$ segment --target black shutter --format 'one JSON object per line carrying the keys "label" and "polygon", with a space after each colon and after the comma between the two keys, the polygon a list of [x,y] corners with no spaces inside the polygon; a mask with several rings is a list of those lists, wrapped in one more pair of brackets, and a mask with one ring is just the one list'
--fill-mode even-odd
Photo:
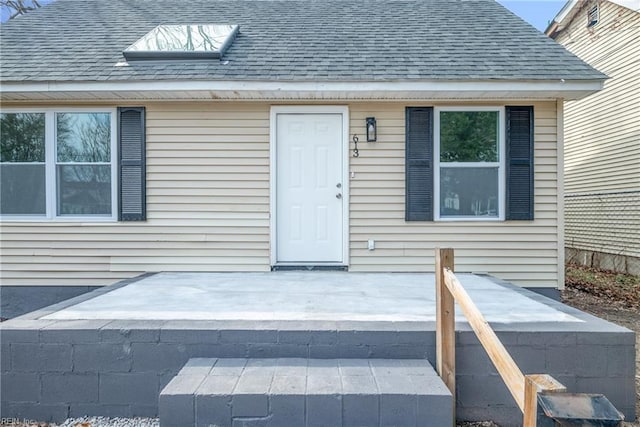
{"label": "black shutter", "polygon": [[144,221],[146,217],[145,147],[145,107],[120,107],[118,111],[119,171],[119,221]]}
{"label": "black shutter", "polygon": [[506,134],[507,138],[506,179],[506,220],[534,220],[534,127],[533,106],[508,106],[506,110]]}
{"label": "black shutter", "polygon": [[433,167],[433,107],[406,107],[406,145],[405,174],[406,182],[405,205],[405,221],[433,221],[433,178],[434,174]]}

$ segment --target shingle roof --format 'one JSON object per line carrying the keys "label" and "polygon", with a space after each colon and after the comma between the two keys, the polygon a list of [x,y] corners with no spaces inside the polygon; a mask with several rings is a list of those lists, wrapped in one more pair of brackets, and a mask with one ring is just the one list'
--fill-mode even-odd
{"label": "shingle roof", "polygon": [[[600,79],[604,76],[492,0],[130,0],[58,0],[53,3],[2,25],[0,36],[0,79],[4,82],[29,81],[201,80],[355,81],[416,80],[493,80]],[[122,51],[158,24],[199,24],[240,24],[240,33],[222,59],[196,62],[178,61],[115,66],[124,60]]]}

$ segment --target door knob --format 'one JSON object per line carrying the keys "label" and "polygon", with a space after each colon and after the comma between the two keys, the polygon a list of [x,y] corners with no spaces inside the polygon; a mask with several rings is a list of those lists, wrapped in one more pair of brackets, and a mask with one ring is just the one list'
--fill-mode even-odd
{"label": "door knob", "polygon": [[337,193],[336,196],[337,199],[341,199],[342,197],[342,193]]}

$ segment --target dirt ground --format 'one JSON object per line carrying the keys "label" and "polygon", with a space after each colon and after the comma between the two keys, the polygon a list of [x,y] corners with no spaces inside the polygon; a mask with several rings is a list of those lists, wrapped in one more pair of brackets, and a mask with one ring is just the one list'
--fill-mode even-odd
{"label": "dirt ground", "polygon": [[[568,285],[562,293],[563,302],[574,307],[635,331],[636,337],[636,415],[640,415],[640,309],[634,307],[630,307],[625,302],[619,301],[612,301],[608,298],[604,299],[581,290],[576,289]],[[628,422],[623,425],[627,426],[632,426],[636,427],[640,426],[640,420],[633,423]]]}

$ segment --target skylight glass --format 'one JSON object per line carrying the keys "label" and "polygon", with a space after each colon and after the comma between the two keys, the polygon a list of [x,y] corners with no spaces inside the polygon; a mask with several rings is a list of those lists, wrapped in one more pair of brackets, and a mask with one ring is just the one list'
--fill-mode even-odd
{"label": "skylight glass", "polygon": [[190,59],[197,59],[220,58],[233,41],[239,29],[238,25],[210,25],[159,25],[126,49],[123,53],[127,61],[136,60]]}

